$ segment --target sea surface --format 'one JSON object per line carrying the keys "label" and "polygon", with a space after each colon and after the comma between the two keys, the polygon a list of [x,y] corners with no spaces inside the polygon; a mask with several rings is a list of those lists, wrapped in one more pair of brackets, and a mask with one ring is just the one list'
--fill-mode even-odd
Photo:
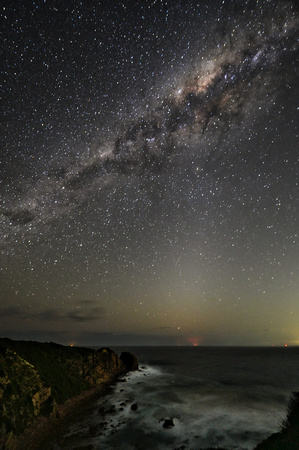
{"label": "sea surface", "polygon": [[[129,351],[138,357],[140,370],[128,374],[112,388],[110,393],[90,406],[89,410],[71,426],[62,443],[54,449],[90,449],[103,450],[116,449],[127,450],[204,449],[210,447],[220,447],[237,450],[251,450],[267,436],[278,430],[284,418],[291,393],[299,390],[299,347],[274,348],[224,347],[118,347],[112,349],[119,354],[123,351]],[[163,427],[166,419],[174,423],[168,428]]]}

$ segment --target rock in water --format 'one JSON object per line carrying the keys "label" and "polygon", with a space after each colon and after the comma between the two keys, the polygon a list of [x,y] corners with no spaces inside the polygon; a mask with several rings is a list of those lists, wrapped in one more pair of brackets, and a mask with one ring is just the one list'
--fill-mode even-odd
{"label": "rock in water", "polygon": [[172,418],[168,419],[165,419],[163,424],[163,428],[168,428],[166,429],[174,427],[174,423]]}

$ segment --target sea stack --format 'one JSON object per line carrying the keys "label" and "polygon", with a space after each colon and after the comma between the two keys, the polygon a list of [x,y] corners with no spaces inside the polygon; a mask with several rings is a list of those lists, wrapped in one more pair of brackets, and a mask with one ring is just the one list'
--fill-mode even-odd
{"label": "sea stack", "polygon": [[127,371],[133,371],[138,370],[138,363],[137,359],[134,355],[129,352],[122,352],[120,356],[120,359],[124,365]]}

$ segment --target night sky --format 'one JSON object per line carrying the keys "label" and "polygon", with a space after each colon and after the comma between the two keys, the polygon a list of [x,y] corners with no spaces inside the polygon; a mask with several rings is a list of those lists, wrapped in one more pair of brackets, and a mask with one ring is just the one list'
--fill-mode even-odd
{"label": "night sky", "polygon": [[1,272],[0,336],[86,345],[299,345],[299,256],[298,233],[299,166],[298,13],[294,2],[268,1],[96,1],[41,0],[22,2],[1,1],[0,45],[1,49],[0,109],[1,159]]}

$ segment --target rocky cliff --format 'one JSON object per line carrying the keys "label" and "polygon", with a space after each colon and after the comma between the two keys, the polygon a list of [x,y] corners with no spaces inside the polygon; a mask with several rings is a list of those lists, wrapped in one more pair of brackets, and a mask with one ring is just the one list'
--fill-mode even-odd
{"label": "rocky cliff", "polygon": [[282,424],[281,430],[279,432],[275,433],[270,436],[257,446],[256,446],[254,450],[299,450],[299,392],[294,392],[291,397],[288,406],[287,415]]}
{"label": "rocky cliff", "polygon": [[38,418],[43,416],[48,417],[58,415],[59,405],[63,405],[67,400],[81,394],[86,391],[112,381],[120,375],[128,371],[138,368],[137,360],[131,354],[125,353],[119,358],[114,352],[107,348],[96,350],[78,347],[68,347],[52,343],[43,343],[27,341],[14,341],[5,338],[0,340],[0,448],[9,448],[17,435],[21,434],[24,430]]}

